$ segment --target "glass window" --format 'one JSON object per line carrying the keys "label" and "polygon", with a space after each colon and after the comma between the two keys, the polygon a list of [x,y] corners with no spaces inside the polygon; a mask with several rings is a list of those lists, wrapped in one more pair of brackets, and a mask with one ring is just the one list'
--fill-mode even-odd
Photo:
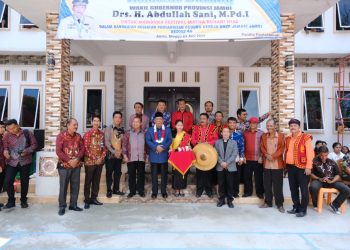
{"label": "glass window", "polygon": [[252,116],[259,117],[259,90],[257,89],[243,89],[240,91],[240,95],[241,103],[240,101],[241,108],[243,108],[247,111],[248,115],[248,117],[254,117]]}
{"label": "glass window", "polygon": [[[342,91],[336,91],[335,94],[335,115],[336,113],[335,122],[335,127],[337,130],[338,124],[342,124],[341,119],[343,119],[344,126],[346,131],[350,131],[350,90],[345,90],[344,92]],[[338,108],[338,103],[340,103],[340,105]],[[340,101],[337,101],[339,97]]]}
{"label": "glass window", "polygon": [[1,121],[7,120],[8,118],[8,92],[7,88],[0,88],[0,112],[1,118],[0,116]]}
{"label": "glass window", "polygon": [[38,28],[39,27],[34,24],[29,20],[23,16],[21,14],[20,21],[20,27],[26,29]]}
{"label": "glass window", "polygon": [[307,28],[310,29],[324,29],[323,19],[323,15],[321,15],[319,16],[307,25]]}
{"label": "glass window", "polygon": [[350,28],[350,0],[340,0],[337,5],[336,8],[336,30],[349,30]]}
{"label": "glass window", "polygon": [[9,21],[8,18],[9,20],[8,12],[9,14],[8,7],[2,0],[0,0],[0,1],[0,29],[4,29],[9,28]]}
{"label": "glass window", "polygon": [[102,124],[103,122],[103,90],[101,89],[87,89],[86,96],[86,128],[92,128],[92,117],[95,116],[99,116],[101,120]]}
{"label": "glass window", "polygon": [[31,88],[26,88],[23,90],[22,99],[20,113],[20,117],[19,122],[21,127],[35,128],[37,129],[39,128],[40,120],[40,91],[39,89]]}
{"label": "glass window", "polygon": [[304,90],[304,103],[303,112],[304,130],[320,130],[324,129],[323,114],[321,91],[319,90]]}

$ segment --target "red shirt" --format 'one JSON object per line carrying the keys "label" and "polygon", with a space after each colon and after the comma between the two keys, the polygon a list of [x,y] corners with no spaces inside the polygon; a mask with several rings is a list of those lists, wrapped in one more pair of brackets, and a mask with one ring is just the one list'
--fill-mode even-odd
{"label": "red shirt", "polygon": [[258,161],[261,156],[262,156],[260,146],[261,137],[263,134],[263,132],[259,130],[253,132],[249,130],[245,130],[243,135],[245,144],[245,156],[247,161]]}
{"label": "red shirt", "polygon": [[64,167],[66,168],[70,168],[69,161],[74,158],[78,158],[81,159],[84,155],[84,146],[82,138],[79,133],[74,133],[74,135],[70,135],[67,131],[63,131],[57,136],[56,143],[56,153],[58,157],[60,162],[63,163]]}
{"label": "red shirt", "polygon": [[[101,159],[104,159],[106,155],[106,147],[104,143],[104,133],[98,129],[97,130],[93,129],[91,129],[85,133],[83,139],[84,140],[85,154],[84,161],[85,165],[94,166],[92,165],[97,165],[97,161]],[[102,165],[103,163],[105,161],[102,161]]]}
{"label": "red shirt", "polygon": [[[32,163],[32,154],[35,150],[37,147],[37,143],[35,138],[32,132],[28,131],[29,139],[29,141],[27,142],[24,134],[22,129],[20,129],[19,134],[20,135],[13,134],[8,132],[4,134],[3,138],[4,150],[8,151],[11,157],[6,163],[10,166],[15,167],[19,164],[21,166],[27,165]],[[28,153],[24,156],[21,156],[21,153]],[[29,145],[26,144],[28,143]]]}
{"label": "red shirt", "polygon": [[194,125],[192,129],[192,133],[191,144],[194,146],[200,143],[206,142],[214,146],[215,143],[218,139],[218,134],[216,125],[210,124],[204,127],[203,127],[199,125]]}
{"label": "red shirt", "polygon": [[191,131],[193,124],[193,116],[191,112],[186,111],[182,112],[181,111],[177,111],[172,113],[171,121],[171,125],[172,129],[175,129],[175,122],[178,120],[182,120],[184,125],[184,131],[188,133],[191,133]]}

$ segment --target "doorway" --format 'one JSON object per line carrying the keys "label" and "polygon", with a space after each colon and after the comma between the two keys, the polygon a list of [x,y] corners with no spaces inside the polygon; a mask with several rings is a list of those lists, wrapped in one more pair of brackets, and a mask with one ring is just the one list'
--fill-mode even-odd
{"label": "doorway", "polygon": [[187,105],[187,110],[192,112],[196,124],[198,115],[199,117],[200,107],[200,87],[144,87],[144,113],[150,117],[156,109],[158,99],[165,99],[167,106],[167,111],[171,113],[177,110],[177,106],[176,101],[181,98],[185,98]]}

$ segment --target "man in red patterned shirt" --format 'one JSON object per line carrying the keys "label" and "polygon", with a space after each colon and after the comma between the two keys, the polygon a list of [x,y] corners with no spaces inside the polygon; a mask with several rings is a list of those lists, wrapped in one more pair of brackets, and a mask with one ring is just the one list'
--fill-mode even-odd
{"label": "man in red patterned shirt", "polygon": [[183,122],[184,126],[184,131],[188,133],[191,133],[191,131],[193,124],[193,116],[191,112],[187,111],[186,110],[186,103],[185,99],[181,98],[177,100],[178,107],[178,111],[172,113],[171,121],[172,125],[171,127],[174,131],[175,129],[175,124],[177,120],[181,120]]}
{"label": "man in red patterned shirt", "polygon": [[[200,116],[200,125],[193,125],[191,143],[194,147],[195,146],[200,143],[208,143],[213,146],[218,139],[217,127],[213,124],[208,124],[209,115],[206,113],[201,113]],[[196,193],[196,197],[201,197],[205,189],[206,194],[211,198],[213,194],[212,195],[213,175],[212,171],[203,171],[196,168],[197,189]]]}
{"label": "man in red patterned shirt", "polygon": [[79,193],[80,181],[80,169],[82,165],[82,159],[84,155],[84,146],[82,138],[77,132],[78,124],[77,119],[72,118],[67,121],[67,130],[63,131],[57,136],[56,143],[56,153],[59,159],[58,169],[60,182],[59,199],[59,210],[58,214],[61,216],[65,214],[65,208],[67,207],[66,200],[68,184],[70,184],[71,195],[70,196],[70,203],[69,210],[78,211],[84,210],[77,206],[77,202]]}
{"label": "man in red patterned shirt", "polygon": [[6,159],[6,165],[7,163],[5,181],[7,190],[8,198],[8,202],[5,206],[4,209],[15,207],[15,200],[14,187],[13,185],[17,172],[20,172],[21,188],[21,208],[28,208],[27,197],[28,190],[29,184],[29,179],[30,167],[32,163],[32,155],[37,147],[37,143],[33,133],[27,130],[22,130],[15,119],[11,119],[6,122],[8,133],[5,133],[3,138],[4,148],[4,155]]}
{"label": "man in red patterned shirt", "polygon": [[[84,138],[85,155],[84,159],[85,171],[85,180],[84,189],[85,203],[84,208],[87,209],[90,207],[90,204],[97,205],[104,205],[97,200],[99,190],[100,180],[103,165],[106,154],[106,148],[104,142],[104,134],[99,128],[101,125],[100,117],[94,116],[92,120],[92,128],[84,134]],[[91,192],[91,197],[89,196]]]}

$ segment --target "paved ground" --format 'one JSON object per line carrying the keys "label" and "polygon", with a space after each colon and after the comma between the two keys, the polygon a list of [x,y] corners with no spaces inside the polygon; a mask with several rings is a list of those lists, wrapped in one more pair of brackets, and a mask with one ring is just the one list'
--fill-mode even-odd
{"label": "paved ground", "polygon": [[226,207],[218,208],[213,204],[108,204],[101,207],[94,207],[81,213],[68,211],[64,217],[57,216],[57,208],[53,205],[33,205],[28,209],[22,209],[17,206],[13,211],[0,212],[0,249],[7,249],[140,249],[282,249],[349,249],[350,227],[350,212],[343,215],[332,214],[328,209],[324,209],[323,214],[318,214],[310,209],[306,218],[300,218],[287,214],[280,214],[275,208],[261,209],[254,205],[237,205],[233,210]]}

